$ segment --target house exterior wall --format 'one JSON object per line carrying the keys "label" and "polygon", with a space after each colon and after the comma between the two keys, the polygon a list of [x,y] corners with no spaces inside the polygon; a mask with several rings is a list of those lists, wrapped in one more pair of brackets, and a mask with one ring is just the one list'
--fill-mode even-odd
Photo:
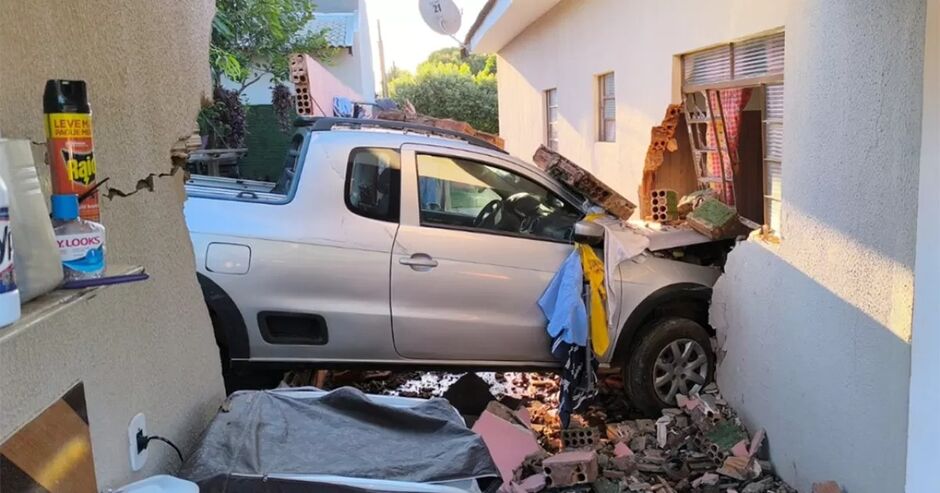
{"label": "house exterior wall", "polygon": [[[131,473],[128,460],[127,425],[136,412],[145,413],[150,431],[174,440],[187,454],[224,397],[218,354],[209,317],[195,277],[193,253],[182,213],[184,197],[182,174],[155,180],[155,190],[112,201],[102,198],[102,221],[107,228],[108,263],[143,265],[152,278],[145,282],[111,287],[36,324],[2,339],[0,346],[0,443],[80,381],[84,382],[98,487],[103,491],[149,475],[174,471],[179,461],[169,447],[151,446],[149,461],[141,472]],[[95,120],[96,158],[100,177],[110,177],[110,186],[127,191],[148,174],[170,171],[170,146],[192,133],[201,99],[209,94],[208,43],[214,2],[210,0],[158,0],[144,3],[113,0],[90,0],[74,3],[39,0],[31,2],[4,2],[0,23],[0,132],[5,137],[45,141],[41,97],[47,78],[74,78],[87,80]],[[42,149],[37,147],[37,161],[42,163]]]}
{"label": "house exterior wall", "polygon": [[[788,2],[756,2],[740,0],[719,0],[691,8],[687,1],[673,0],[651,3],[616,0],[564,0],[521,33],[498,53],[498,79],[500,131],[510,153],[528,160],[538,146],[546,141],[543,90],[556,88],[559,104],[559,151],[592,172],[623,195],[637,203],[637,192],[652,127],[662,122],[667,104],[678,102],[676,55],[778,28],[784,25]],[[598,110],[596,76],[609,71],[615,72],[617,133],[615,143],[597,142]]]}
{"label": "house exterior wall", "polygon": [[357,91],[362,95],[363,101],[370,102],[374,102],[376,95],[376,85],[375,74],[373,68],[373,59],[370,23],[367,9],[364,0],[359,0],[359,22],[358,31],[356,34],[356,50],[354,53],[357,59],[359,66],[359,74],[361,75]]}
{"label": "house exterior wall", "polygon": [[[360,87],[363,77],[360,71],[360,58],[344,49],[337,54],[330,62],[323,64],[327,71],[335,77],[337,82],[347,87],[361,97]],[[260,74],[261,78],[256,82],[248,86],[243,93],[242,100],[246,105],[272,105],[272,98],[273,80],[270,74]],[[222,86],[227,89],[236,90],[241,86],[223,75]],[[332,115],[332,100],[328,101],[318,101],[325,111]],[[283,84],[291,90],[291,94],[295,94],[294,85],[286,80]],[[258,71],[253,73],[247,80],[251,80],[259,75]]]}
{"label": "house exterior wall", "polygon": [[[499,52],[500,129],[510,152],[527,159],[545,139],[543,90],[557,87],[560,106],[560,151],[635,201],[651,127],[660,121],[666,104],[678,100],[680,73],[675,55],[786,26],[786,87],[782,240],[778,246],[750,240],[739,244],[729,257],[726,272],[715,288],[711,317],[722,347],[718,379],[723,393],[751,428],[766,427],[769,447],[778,474],[805,492],[815,480],[835,479],[851,492],[904,491],[906,467],[921,472],[917,484],[936,489],[936,443],[908,426],[909,385],[931,386],[935,378],[936,336],[924,333],[919,379],[911,380],[911,342],[918,175],[936,178],[936,161],[921,165],[921,114],[924,107],[936,115],[936,94],[922,90],[925,1],[859,2],[844,0],[791,0],[787,2],[714,2],[697,9],[685,2],[564,1],[530,26]],[[594,76],[612,70],[616,73],[617,143],[597,143],[597,90]],[[935,393],[911,397],[912,427],[916,409],[920,423],[936,418]],[[930,299],[936,272],[924,276],[922,321],[925,333],[936,319]],[[920,199],[922,225],[936,217],[935,189],[928,184]],[[936,127],[928,117],[923,123],[926,153],[931,153]],[[921,230],[924,251],[929,251],[935,227],[932,222]],[[936,59],[936,29],[926,43]],[[936,263],[919,257],[924,272]],[[908,465],[908,435],[914,456]],[[908,491],[929,491],[911,483]]]}
{"label": "house exterior wall", "polygon": [[940,388],[937,384],[937,377],[940,373],[940,311],[940,258],[935,250],[940,243],[940,198],[936,193],[940,186],[940,0],[927,0],[927,29],[924,60],[923,115],[921,138],[920,168],[915,271],[914,312],[912,334],[910,400],[907,459],[907,493],[929,493],[938,489],[937,459],[940,455],[940,420],[937,415],[940,404]]}
{"label": "house exterior wall", "polygon": [[[324,63],[324,67],[343,84],[356,93],[358,101],[373,102],[375,98],[375,76],[373,72],[372,48],[367,10],[364,0],[332,0],[328,2],[316,2],[317,12],[329,13],[358,11],[358,27],[353,39],[352,51],[343,48],[329,63]],[[266,74],[247,88],[243,94],[243,99],[247,105],[268,105],[272,103],[271,91],[274,85],[271,76]],[[236,90],[240,85],[223,76],[223,87]],[[325,111],[331,115],[332,101],[318,101]],[[285,85],[294,93],[292,82],[285,81]],[[259,74],[255,71],[248,79],[249,81]]]}
{"label": "house exterior wall", "polygon": [[[859,2],[848,0],[791,0],[787,25],[782,241],[778,246],[749,240],[738,245],[729,256],[725,274],[715,287],[710,318],[725,352],[717,374],[722,393],[750,426],[762,426],[768,430],[770,451],[778,473],[802,491],[809,491],[812,482],[832,478],[852,493],[902,491],[905,487],[917,198],[920,163],[925,1]],[[936,459],[933,455],[933,487],[936,492]],[[930,407],[931,419],[936,419],[936,407]]]}

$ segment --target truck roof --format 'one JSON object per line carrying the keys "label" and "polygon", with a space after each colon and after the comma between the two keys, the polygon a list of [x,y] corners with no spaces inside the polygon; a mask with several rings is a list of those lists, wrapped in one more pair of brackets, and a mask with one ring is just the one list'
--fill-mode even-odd
{"label": "truck roof", "polygon": [[337,127],[343,127],[353,129],[378,129],[395,131],[405,133],[416,133],[431,136],[445,137],[459,140],[494,151],[506,154],[506,151],[480,138],[457,131],[408,122],[389,120],[328,117],[316,117],[314,118],[300,118],[295,122],[295,126],[309,128],[313,131],[329,131]]}
{"label": "truck roof", "polygon": [[300,129],[324,135],[348,136],[360,141],[364,133],[368,133],[369,139],[361,145],[374,145],[381,144],[397,148],[404,144],[432,145],[485,154],[501,159],[508,160],[548,179],[555,180],[547,172],[531,163],[513,156],[506,151],[484,140],[459,132],[411,123],[385,120],[322,117],[299,119],[294,124]]}

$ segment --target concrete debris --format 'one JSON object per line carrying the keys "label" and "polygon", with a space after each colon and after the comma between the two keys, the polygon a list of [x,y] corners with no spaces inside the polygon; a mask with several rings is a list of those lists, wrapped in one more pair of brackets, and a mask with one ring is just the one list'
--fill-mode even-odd
{"label": "concrete debris", "polygon": [[841,487],[836,482],[832,481],[825,481],[827,482],[814,483],[813,486],[812,493],[842,493],[843,491]]}
{"label": "concrete debris", "polygon": [[698,190],[682,197],[677,204],[677,212],[680,216],[684,217],[691,213],[695,209],[699,207],[706,199],[711,198],[717,199],[717,193],[708,187],[707,189]]}
{"label": "concrete debris", "polygon": [[[480,379],[451,374],[429,372],[389,375],[382,389],[380,378],[370,378],[356,385],[371,392],[402,395],[406,392],[428,397],[454,394],[457,381],[474,382],[470,388],[481,390],[486,386],[491,399],[472,428],[482,436],[504,480],[500,493],[536,493],[543,491],[614,493],[622,492],[693,493],[792,493],[796,491],[774,476],[772,468],[761,453],[766,434],[762,429],[751,435],[720,395],[717,386],[709,384],[696,395],[677,397],[677,408],[663,410],[659,419],[648,419],[628,405],[618,376],[602,376],[599,383],[599,395],[588,409],[572,416],[572,429],[562,431],[558,417],[559,380],[556,375],[539,373],[479,373]],[[813,493],[841,493],[836,484],[834,490],[824,482]]]}
{"label": "concrete debris", "polygon": [[586,170],[566,158],[560,154],[543,145],[538,148],[533,157],[533,161],[537,166],[576,191],[617,218],[623,220],[629,219],[636,207],[633,203],[598,179]]}
{"label": "concrete debris", "polygon": [[638,194],[642,201],[644,214],[648,214],[651,210],[651,205],[648,201],[652,197],[650,192],[652,191],[656,173],[663,164],[665,159],[665,154],[675,152],[680,147],[676,138],[676,132],[679,127],[682,114],[681,104],[674,104],[667,107],[665,115],[660,125],[651,128],[651,137],[644,164],[642,180]]}
{"label": "concrete debris", "polygon": [[656,430],[657,443],[660,448],[665,448],[667,444],[668,434],[668,427],[672,422],[672,417],[665,414],[655,422]]}
{"label": "concrete debris", "polygon": [[537,453],[541,450],[532,431],[524,427],[509,422],[485,410],[472,428],[474,432],[480,435],[489,450],[504,483],[511,482],[514,478],[514,474],[527,458]]}
{"label": "concrete debris", "polygon": [[598,476],[598,464],[596,451],[572,451],[557,454],[548,458],[543,461],[543,469],[546,485],[552,488],[560,488],[595,482]]}
{"label": "concrete debris", "polygon": [[661,189],[651,190],[649,200],[652,220],[658,222],[667,222],[674,221],[679,219],[678,199],[678,193],[674,190]]}
{"label": "concrete debris", "polygon": [[[540,473],[538,474],[534,474],[519,482],[514,481],[509,483],[508,489],[510,493],[538,493],[546,488],[546,479],[544,475]],[[503,488],[504,492],[507,488]]]}
{"label": "concrete debris", "polygon": [[569,450],[588,449],[593,450],[599,441],[594,428],[570,428],[568,429],[562,429],[560,433],[563,450]]}
{"label": "concrete debris", "polygon": [[687,220],[689,226],[696,231],[714,240],[730,237],[739,226],[738,216],[737,212],[733,208],[714,198],[709,198],[704,201],[688,215]]}
{"label": "concrete debris", "polygon": [[713,473],[706,473],[701,476],[693,481],[692,481],[691,485],[693,488],[697,488],[701,486],[712,486],[717,485],[720,479],[720,475]]}
{"label": "concrete debris", "polygon": [[505,141],[497,135],[478,130],[466,122],[449,119],[436,118],[420,114],[415,111],[413,105],[409,104],[402,110],[385,110],[378,113],[375,117],[375,119],[408,122],[438,128],[444,130],[459,132],[477,138],[502,149],[505,148]]}

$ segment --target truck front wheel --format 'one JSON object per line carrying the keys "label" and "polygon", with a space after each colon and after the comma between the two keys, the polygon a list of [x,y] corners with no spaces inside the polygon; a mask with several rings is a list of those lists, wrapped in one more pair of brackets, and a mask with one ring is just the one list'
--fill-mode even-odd
{"label": "truck front wheel", "polygon": [[645,413],[652,415],[664,408],[676,406],[676,394],[688,395],[710,383],[714,379],[715,359],[708,333],[701,325],[692,320],[684,318],[661,318],[651,322],[642,329],[639,340],[629,355],[623,368],[626,391],[633,404]]}

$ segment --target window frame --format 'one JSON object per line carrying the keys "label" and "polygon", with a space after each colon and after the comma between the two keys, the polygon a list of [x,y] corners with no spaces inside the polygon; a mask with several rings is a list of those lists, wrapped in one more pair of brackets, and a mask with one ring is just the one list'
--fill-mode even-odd
{"label": "window frame", "polygon": [[[755,42],[764,41],[768,43],[783,42],[782,52],[785,53],[786,30],[779,29],[768,32],[760,33],[730,42],[722,43],[707,48],[691,51],[680,55],[682,93],[697,92],[741,87],[758,86],[783,82],[785,67],[781,66],[781,72],[770,71],[768,74],[756,76],[739,76],[736,70],[738,59],[737,49],[748,49]],[[723,50],[727,51],[727,65],[722,72],[727,74],[725,80],[706,82],[692,82],[689,77],[688,62],[696,62],[696,56],[719,52]]]}
{"label": "window frame", "polygon": [[583,209],[539,180],[533,177],[485,159],[448,154],[444,152],[437,152],[424,149],[415,149],[414,154],[415,188],[415,204],[417,208],[417,226],[423,228],[431,228],[507,237],[513,238],[564,244],[574,244],[574,239],[564,240],[505,231],[438,223],[427,223],[422,218],[421,212],[420,181],[421,177],[419,163],[420,156],[431,156],[453,160],[460,160],[469,161],[480,165],[498,169],[525,179],[542,188],[549,194],[580,213],[582,220],[585,214]]}
{"label": "window frame", "polygon": [[[598,116],[597,120],[598,124],[598,129],[597,136],[598,142],[612,143],[616,143],[616,79],[614,70],[597,75],[596,78],[596,85],[598,93],[597,100]],[[611,118],[605,118],[605,106],[608,101],[612,102],[614,110],[614,116]],[[609,96],[606,95],[605,90],[607,77],[613,78],[613,94]],[[612,135],[607,135],[607,122],[613,123],[613,130]]]}
{"label": "window frame", "polygon": [[[343,193],[345,206],[349,212],[362,217],[385,222],[400,223],[401,213],[401,178],[402,172],[401,168],[402,154],[399,149],[389,147],[373,146],[359,146],[351,149],[348,155]],[[359,152],[376,150],[391,152],[398,157],[398,166],[390,169],[398,172],[391,177],[390,188],[390,207],[388,214],[372,214],[353,205],[350,200],[350,192],[353,167],[355,163],[354,158]]]}
{"label": "window frame", "polygon": [[[548,148],[554,151],[558,152],[559,140],[557,136],[558,113],[559,109],[558,96],[558,92],[557,88],[550,88],[543,91],[545,114],[545,143]],[[556,120],[551,120],[551,111],[553,108],[556,113]],[[557,134],[555,138],[551,137],[553,128]],[[551,102],[554,98],[554,104]],[[552,144],[554,141],[554,147]]]}
{"label": "window frame", "polygon": [[[783,125],[784,114],[777,118],[768,118],[767,112],[768,96],[768,87],[778,85],[785,91],[785,72],[786,30],[781,28],[745,37],[734,41],[684,53],[680,57],[681,68],[680,81],[683,105],[688,94],[734,88],[749,88],[762,91],[763,103],[761,110],[762,156],[762,189],[760,193],[764,214],[764,226],[771,227],[775,222],[779,227],[772,232],[779,238],[783,238],[782,229],[784,205],[782,190],[783,182],[782,178],[776,196],[770,188],[768,160],[778,162],[782,177],[785,161],[784,156],[768,156],[768,128],[774,126],[785,132]],[[727,55],[722,57],[721,73],[726,74],[724,79],[705,82],[695,82],[690,80],[689,69],[690,62],[694,65],[697,56],[721,52],[726,51]],[[739,49],[744,54],[743,58],[750,57],[752,48],[763,41],[767,60],[767,73],[755,76],[739,74],[737,68],[739,61]],[[775,219],[772,212],[775,208],[778,214]],[[714,65],[711,70],[716,70],[720,65]],[[781,153],[786,152],[781,147]]]}

